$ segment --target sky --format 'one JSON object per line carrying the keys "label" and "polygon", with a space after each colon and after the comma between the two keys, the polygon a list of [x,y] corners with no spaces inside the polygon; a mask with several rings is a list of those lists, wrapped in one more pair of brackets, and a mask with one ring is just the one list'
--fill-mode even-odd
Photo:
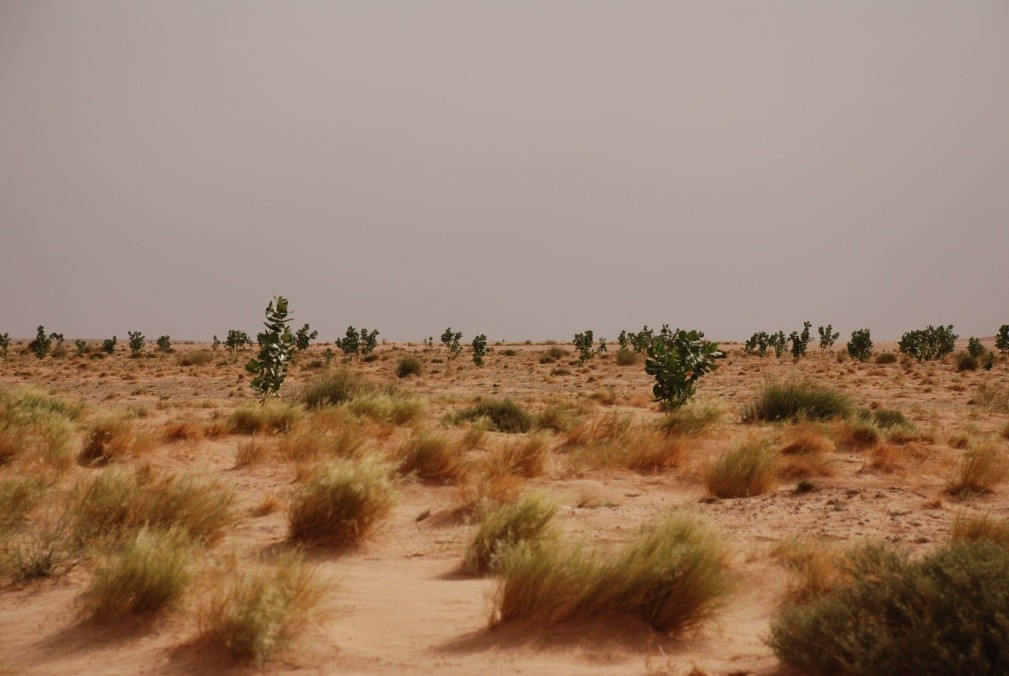
{"label": "sky", "polygon": [[702,329],[711,338],[740,341],[752,333],[831,323],[846,338],[852,329],[868,327],[876,339],[896,339],[905,330],[952,323],[960,335],[992,336],[1009,315],[1009,3],[946,0],[765,0],[760,2],[595,0],[276,2],[238,0],[0,1],[0,332],[30,338],[39,324],[70,337],[99,338],[141,329],[148,337],[207,340],[235,328],[256,332],[273,295],[287,296],[297,325],[307,322],[330,342],[350,324],[378,329],[388,340],[417,341],[452,328],[496,340],[566,339],[585,328],[608,337],[647,325]]}

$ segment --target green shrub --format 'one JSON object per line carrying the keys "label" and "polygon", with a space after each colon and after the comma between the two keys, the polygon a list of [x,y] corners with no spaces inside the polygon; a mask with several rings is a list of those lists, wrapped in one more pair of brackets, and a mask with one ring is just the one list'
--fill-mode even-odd
{"label": "green shrub", "polygon": [[408,355],[403,357],[398,361],[396,369],[396,374],[398,378],[405,378],[412,375],[419,375],[422,371],[422,363],[418,357],[412,355]]}
{"label": "green shrub", "polygon": [[833,327],[829,324],[825,327],[822,326],[818,327],[819,341],[821,352],[827,351],[831,351],[836,339],[840,336],[839,332],[833,331]]}
{"label": "green shrub", "polygon": [[117,343],[117,339],[114,335],[111,339],[104,339],[102,343],[102,351],[105,353],[110,355],[114,353]]}
{"label": "green shrub", "polygon": [[850,399],[843,394],[808,380],[791,380],[783,382],[770,382],[766,384],[753,401],[743,412],[743,422],[768,421],[824,420],[839,416],[846,416],[851,412],[852,406]]}
{"label": "green shrub", "polygon": [[311,330],[310,325],[306,323],[294,333],[294,344],[297,351],[302,352],[308,349],[312,341],[316,339],[319,331]]}
{"label": "green shrub", "polygon": [[852,332],[851,337],[847,345],[848,354],[853,358],[857,359],[862,362],[866,362],[871,357],[873,344],[870,335],[870,330],[866,328],[856,330]]}
{"label": "green shrub", "polygon": [[898,345],[901,352],[920,361],[940,359],[952,353],[958,336],[952,332],[953,325],[934,327],[930,324],[926,329],[911,331],[904,333]]}
{"label": "green shrub", "polygon": [[453,359],[461,353],[462,349],[460,342],[462,336],[462,332],[453,332],[450,326],[441,334],[440,341],[447,348],[449,359]]}
{"label": "green shrub", "polygon": [[531,430],[533,422],[533,417],[517,403],[510,399],[486,399],[480,401],[473,406],[458,412],[455,417],[460,421],[475,421],[482,418],[486,418],[494,430],[507,433],[523,433]]}
{"label": "green shrub", "polygon": [[129,343],[129,347],[132,357],[136,357],[140,355],[144,348],[146,341],[145,336],[139,331],[128,331]]}
{"label": "green shrub", "polygon": [[976,358],[979,358],[984,355],[985,349],[980,340],[974,337],[970,337],[968,340],[967,351],[970,355]]}
{"label": "green shrub", "polygon": [[653,396],[668,410],[674,410],[684,405],[694,395],[696,383],[703,375],[717,368],[716,360],[725,356],[718,348],[717,344],[704,339],[704,332],[677,330],[666,336],[661,336],[654,339],[647,349],[647,358],[645,364],[645,372],[654,377]]}
{"label": "green shrub", "polygon": [[156,341],[156,345],[158,350],[163,353],[168,353],[172,352],[171,341],[170,336],[166,335],[161,335]]}
{"label": "green shrub", "polygon": [[803,323],[803,327],[802,332],[794,331],[790,334],[789,339],[791,346],[791,353],[794,359],[798,360],[806,354],[810,338],[810,331],[811,323],[807,321]]}
{"label": "green shrub", "polygon": [[916,561],[878,547],[864,548],[850,555],[847,565],[852,579],[807,606],[786,606],[773,621],[768,642],[780,660],[807,673],[908,674],[992,674],[1009,672],[1009,585],[1009,550],[990,542],[970,542],[937,551]]}
{"label": "green shrub", "polygon": [[0,334],[0,361],[6,361],[8,357],[8,353],[10,344],[10,338],[9,333],[5,332]]}
{"label": "green shrub", "polygon": [[484,366],[484,359],[488,352],[486,335],[480,334],[475,337],[472,342],[473,358],[474,364],[478,366]]}
{"label": "green shrub", "polygon": [[288,325],[292,320],[288,315],[288,300],[282,296],[278,296],[269,302],[265,312],[266,320],[264,324],[266,330],[257,335],[260,352],[246,364],[246,371],[254,375],[249,384],[258,395],[261,405],[269,398],[279,396],[279,390],[286,378],[287,369],[295,351],[295,339]]}
{"label": "green shrub", "polygon": [[341,368],[331,373],[328,373],[316,379],[305,387],[301,393],[299,398],[308,408],[312,409],[341,404],[351,400],[356,397],[374,390],[364,380],[360,375],[345,368]]}
{"label": "green shrub", "polygon": [[1001,353],[1004,360],[1009,356],[1009,324],[1003,324],[1000,327],[996,335],[995,342],[995,346]]}

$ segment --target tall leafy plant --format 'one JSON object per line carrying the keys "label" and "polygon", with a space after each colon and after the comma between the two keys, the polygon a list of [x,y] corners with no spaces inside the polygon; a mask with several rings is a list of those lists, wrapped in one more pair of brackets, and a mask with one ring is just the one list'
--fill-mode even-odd
{"label": "tall leafy plant", "polygon": [[251,359],[246,366],[246,371],[255,374],[250,386],[257,392],[261,404],[271,397],[279,397],[279,390],[285,379],[288,365],[295,349],[295,338],[287,324],[292,320],[288,316],[288,300],[282,296],[278,296],[268,304],[265,312],[266,318],[264,325],[266,330],[256,335],[260,349],[256,358]]}
{"label": "tall leafy plant", "polygon": [[716,343],[705,340],[703,332],[694,330],[688,331],[676,329],[664,337],[655,339],[648,348],[645,369],[646,373],[654,377],[653,395],[668,411],[680,408],[694,395],[696,383],[704,375],[718,367],[716,360],[725,356]]}

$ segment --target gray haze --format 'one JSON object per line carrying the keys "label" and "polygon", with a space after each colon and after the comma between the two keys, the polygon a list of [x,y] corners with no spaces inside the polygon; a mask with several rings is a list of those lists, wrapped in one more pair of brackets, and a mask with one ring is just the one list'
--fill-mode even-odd
{"label": "gray haze", "polygon": [[309,322],[331,341],[349,324],[379,328],[388,339],[417,340],[452,327],[496,339],[565,338],[586,327],[608,336],[649,323],[699,328],[720,339],[831,322],[843,333],[867,325],[879,339],[930,323],[954,323],[961,335],[991,335],[1009,316],[1009,2],[840,0],[739,2],[529,1],[389,2],[1,1],[0,6],[0,331],[29,337],[39,322],[70,337],[123,336],[128,329],[205,340],[230,328],[257,330],[267,301],[278,292],[290,297],[297,322]]}

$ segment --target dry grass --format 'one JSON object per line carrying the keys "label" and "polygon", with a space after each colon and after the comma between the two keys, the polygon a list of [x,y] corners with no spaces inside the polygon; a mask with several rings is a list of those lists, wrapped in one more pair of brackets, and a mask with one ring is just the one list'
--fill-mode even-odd
{"label": "dry grass", "polygon": [[843,394],[808,380],[795,380],[784,382],[770,382],[764,385],[750,406],[745,409],[742,417],[744,422],[777,421],[822,420],[847,416],[852,408],[851,400]]}
{"label": "dry grass", "polygon": [[462,480],[468,471],[463,460],[461,448],[445,434],[427,431],[417,431],[394,453],[398,464],[398,472],[403,475],[412,475],[427,483],[453,483]]}
{"label": "dry grass", "polygon": [[991,412],[1004,414],[1009,412],[1009,387],[998,384],[993,384],[989,382],[983,382],[978,385],[977,393],[972,402]]}
{"label": "dry grass", "polygon": [[871,449],[864,465],[865,469],[889,473],[895,472],[904,468],[906,457],[901,447],[891,444],[879,444]]}
{"label": "dry grass", "polygon": [[350,458],[359,456],[367,441],[367,436],[363,427],[356,423],[349,423],[341,426],[325,425],[303,427],[277,441],[276,450],[279,456],[289,462],[301,463],[314,461],[323,458]]}
{"label": "dry grass", "polygon": [[49,510],[29,527],[0,533],[0,577],[5,577],[16,583],[34,579],[58,577],[67,573],[77,564],[80,558],[80,549],[73,540],[69,518],[65,512],[58,510]]}
{"label": "dry grass", "polygon": [[682,462],[685,451],[682,439],[678,436],[669,434],[652,425],[636,426],[629,415],[612,412],[580,424],[573,429],[561,449],[569,451],[568,465],[571,472],[577,474],[590,470],[622,468],[645,472],[663,471],[679,466]]}
{"label": "dry grass", "polygon": [[166,442],[189,441],[198,441],[203,439],[207,436],[205,427],[201,422],[185,420],[187,421],[174,421],[167,423],[162,427],[161,434],[162,440]]}
{"label": "dry grass", "polygon": [[848,579],[843,569],[841,554],[826,544],[812,540],[783,540],[770,549],[770,556],[780,561],[792,575],[786,590],[786,598],[793,603],[807,603],[826,594]]}
{"label": "dry grass", "polygon": [[982,540],[990,540],[1005,547],[1009,547],[1009,519],[996,517],[988,513],[970,514],[963,512],[958,512],[954,517],[950,534],[950,544],[954,545],[958,543]]}
{"label": "dry grass", "polygon": [[83,407],[70,405],[32,389],[22,389],[12,392],[0,391],[0,465],[8,464],[17,460],[38,461],[59,471],[64,471],[73,464],[71,445],[74,432],[72,422],[79,417]]}
{"label": "dry grass", "polygon": [[271,447],[261,439],[257,438],[253,438],[239,443],[236,449],[234,467],[237,468],[245,467],[257,464],[263,460],[269,452]]}
{"label": "dry grass", "polygon": [[340,547],[354,545],[369,536],[388,515],[394,503],[394,491],[388,475],[388,467],[373,461],[350,462],[346,461],[328,461],[317,467],[301,489],[292,499],[289,515],[289,539],[296,542]]}
{"label": "dry grass", "polygon": [[725,415],[725,406],[718,401],[692,399],[685,405],[676,410],[668,411],[660,423],[660,428],[667,434],[677,436],[695,436],[709,431],[719,424]]}
{"label": "dry grass", "polygon": [[1009,465],[1004,452],[997,448],[990,446],[980,446],[963,452],[953,474],[948,482],[946,489],[950,494],[962,497],[972,494],[980,494],[992,492],[995,487],[1005,482],[1009,475]]}
{"label": "dry grass", "polygon": [[554,532],[548,527],[558,507],[539,495],[527,495],[515,503],[505,504],[486,502],[482,505],[478,530],[466,550],[463,565],[464,572],[479,574],[487,573],[497,568],[500,554],[506,549],[522,543],[535,543],[554,536]]}
{"label": "dry grass", "polygon": [[157,444],[157,437],[149,431],[140,429],[128,419],[117,418],[100,421],[92,425],[88,430],[81,450],[76,461],[83,466],[99,466],[128,458],[139,458],[153,450]]}
{"label": "dry grass", "polygon": [[326,589],[296,551],[282,554],[271,566],[251,566],[232,561],[226,572],[217,578],[216,586],[207,596],[198,611],[199,634],[203,640],[223,647],[236,657],[262,663],[292,642],[300,631],[318,616],[318,608]]}
{"label": "dry grass", "polygon": [[121,551],[96,569],[92,582],[81,598],[81,610],[84,615],[96,621],[107,621],[128,613],[151,614],[165,610],[178,603],[191,581],[191,544],[185,531],[174,529],[164,531],[141,528],[125,545]]}
{"label": "dry grass", "polygon": [[0,480],[0,533],[4,532],[19,526],[42,501],[48,488],[47,483],[43,478],[37,475],[21,475],[15,474]]}
{"label": "dry grass", "polygon": [[535,434],[526,438],[507,442],[499,449],[491,453],[487,460],[486,474],[494,476],[507,475],[518,475],[530,478],[544,475],[549,447],[549,441],[547,437],[541,434]]}
{"label": "dry grass", "polygon": [[733,586],[726,568],[726,553],[713,538],[689,519],[674,517],[645,528],[620,552],[610,557],[548,540],[535,546],[519,545],[505,550],[501,556],[501,579],[495,599],[494,623],[517,621],[549,624],[611,613],[626,613],[636,616],[661,632],[680,633],[699,625],[714,615],[723,605]]}
{"label": "dry grass", "polygon": [[780,451],[781,455],[818,455],[836,451],[836,445],[822,425],[814,423],[799,423],[785,429],[782,437]]}
{"label": "dry grass", "polygon": [[117,470],[106,470],[94,478],[80,481],[72,488],[67,499],[68,511],[73,517],[75,538],[82,542],[108,539],[119,540],[145,527],[167,529],[174,526],[186,532],[190,538],[211,546],[223,537],[236,518],[231,508],[235,498],[233,493],[220,485],[199,483],[188,476],[157,475],[148,469],[142,468],[131,475]]}
{"label": "dry grass", "polygon": [[738,444],[708,467],[704,477],[705,487],[710,495],[720,498],[735,498],[757,496],[768,492],[776,485],[777,465],[777,457],[769,439],[753,437]]}
{"label": "dry grass", "polygon": [[229,426],[235,433],[245,434],[283,433],[291,430],[304,415],[301,409],[292,405],[277,403],[270,403],[263,406],[245,406],[234,411],[229,419]]}

